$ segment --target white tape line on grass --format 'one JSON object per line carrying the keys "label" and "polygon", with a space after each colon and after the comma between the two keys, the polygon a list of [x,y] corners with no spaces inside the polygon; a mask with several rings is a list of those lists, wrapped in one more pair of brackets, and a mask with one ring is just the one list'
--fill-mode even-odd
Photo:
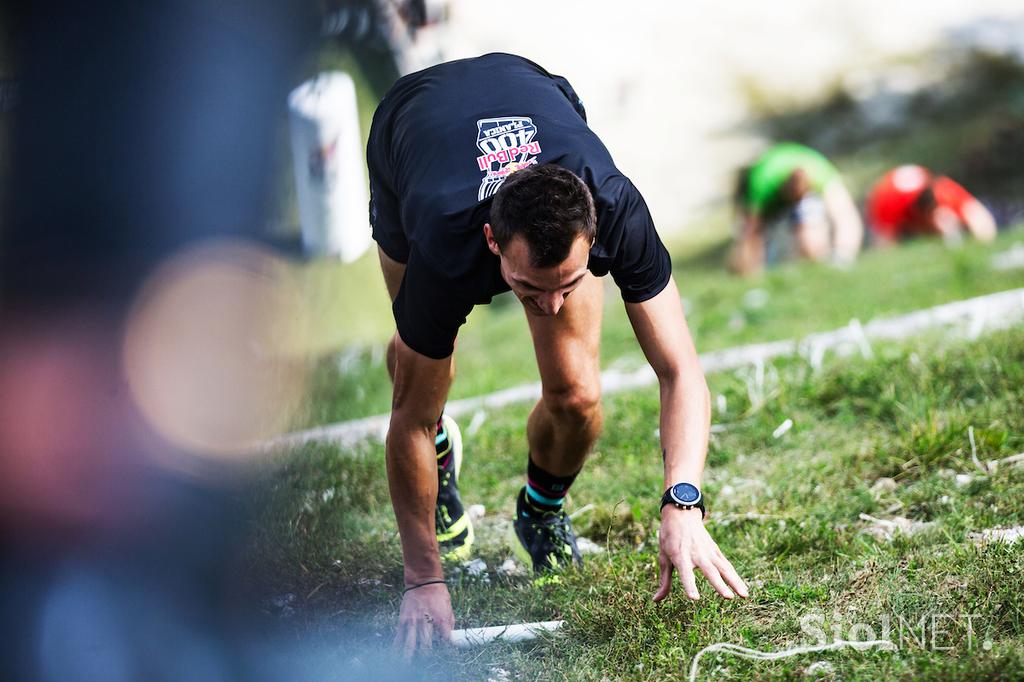
{"label": "white tape line on grass", "polygon": [[497,640],[513,643],[534,640],[539,634],[554,632],[562,627],[565,621],[546,621],[529,623],[513,624],[480,628],[472,628],[460,630],[453,630],[451,634],[451,641],[454,646],[461,648],[468,648],[488,644]]}
{"label": "white tape line on grass", "polygon": [[895,644],[888,640],[850,641],[843,640],[838,640],[831,643],[796,648],[775,652],[764,652],[728,643],[716,643],[702,649],[694,657],[689,672],[689,682],[696,682],[700,658],[706,654],[716,652],[723,652],[744,658],[759,661],[780,659],[808,653],[830,651],[849,647],[859,650],[864,650],[877,647],[888,650],[896,650]]}
{"label": "white tape line on grass", "polygon": [[[1010,326],[1024,320],[1024,289],[1015,289],[937,306],[890,318],[874,320],[865,325],[856,320],[839,329],[810,335],[800,340],[792,339],[742,346],[700,354],[700,361],[705,374],[762,364],[768,360],[798,354],[803,354],[816,369],[820,366],[826,352],[859,352],[866,357],[871,357],[870,340],[898,340],[910,337],[930,329],[953,325],[965,325],[973,337],[983,328],[992,329]],[[263,444],[268,449],[297,446],[311,442],[323,441],[349,446],[372,436],[384,437],[391,416],[382,414],[283,435]],[[542,395],[540,382],[518,386],[483,395],[448,402],[445,412],[454,417],[470,415],[482,410],[497,410],[513,404],[536,401]],[[608,394],[642,388],[656,383],[656,377],[649,365],[631,372],[608,370],[601,375],[603,393]]]}

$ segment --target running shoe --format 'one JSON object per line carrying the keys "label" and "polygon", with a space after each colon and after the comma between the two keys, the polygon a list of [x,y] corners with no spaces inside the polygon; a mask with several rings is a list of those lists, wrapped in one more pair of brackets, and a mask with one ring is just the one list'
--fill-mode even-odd
{"label": "running shoe", "polygon": [[[458,483],[463,457],[461,433],[455,421],[447,415],[442,416],[443,432],[437,435],[436,445],[441,445],[447,441],[447,446],[438,456],[438,493],[435,511],[435,528],[442,557],[451,560],[465,560],[469,556],[474,539],[474,530],[468,513],[463,506],[459,492]],[[439,465],[443,460],[444,466]]]}
{"label": "running shoe", "polygon": [[569,516],[562,510],[555,512],[545,512],[539,515],[526,509],[526,490],[524,486],[517,499],[516,517],[512,525],[509,541],[516,555],[537,574],[559,571],[573,564],[578,566],[583,563]]}

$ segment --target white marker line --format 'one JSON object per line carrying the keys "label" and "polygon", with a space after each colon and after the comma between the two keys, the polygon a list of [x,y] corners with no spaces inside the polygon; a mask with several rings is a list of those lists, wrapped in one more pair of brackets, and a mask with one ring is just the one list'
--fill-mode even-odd
{"label": "white marker line", "polygon": [[[927,330],[950,325],[977,325],[980,319],[987,329],[1005,328],[1024,320],[1024,289],[1014,289],[941,305],[890,318],[874,320],[865,325],[856,322],[832,331],[812,334],[800,340],[792,339],[747,345],[700,354],[700,362],[705,373],[719,372],[762,363],[768,360],[800,353],[810,354],[813,364],[820,362],[826,350],[830,349],[838,353],[851,347],[866,355],[871,354],[869,340],[901,340]],[[349,447],[367,438],[386,433],[390,418],[390,414],[382,414],[281,435],[264,443],[262,449],[274,449],[299,446],[310,442],[325,441]],[[509,405],[536,401],[541,395],[541,383],[532,383],[447,403],[445,410],[448,415],[455,417],[474,414],[479,410],[499,410]],[[634,371],[606,370],[601,376],[603,394],[610,394],[646,387],[657,383],[653,369],[646,365]]]}
{"label": "white marker line", "polygon": [[878,647],[888,650],[895,650],[896,646],[890,640],[879,640],[857,641],[837,640],[832,643],[795,648],[776,652],[764,652],[725,642],[713,644],[699,651],[694,657],[689,672],[689,682],[695,682],[697,678],[699,661],[705,653],[722,652],[753,660],[775,660],[807,653],[830,651],[848,647],[861,650]]}

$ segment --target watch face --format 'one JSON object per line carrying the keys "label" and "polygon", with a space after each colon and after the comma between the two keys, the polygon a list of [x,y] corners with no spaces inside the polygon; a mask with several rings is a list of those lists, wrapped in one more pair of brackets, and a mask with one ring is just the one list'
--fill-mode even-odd
{"label": "watch face", "polygon": [[672,496],[680,503],[689,505],[697,503],[700,499],[701,495],[700,491],[693,485],[688,483],[680,483],[672,486]]}

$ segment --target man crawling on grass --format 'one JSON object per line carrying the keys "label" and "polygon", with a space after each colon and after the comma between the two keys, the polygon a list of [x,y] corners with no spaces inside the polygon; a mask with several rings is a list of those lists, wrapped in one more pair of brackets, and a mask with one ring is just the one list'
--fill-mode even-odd
{"label": "man crawling on grass", "polygon": [[[697,599],[696,568],[724,598],[747,597],[747,587],[705,529],[701,483],[710,423],[709,394],[684,317],[669,258],[639,191],[616,168],[608,151],[587,125],[585,110],[569,82],[522,58],[503,53],[439,65],[400,79],[385,96],[374,116],[367,152],[371,189],[370,218],[398,329],[388,348],[388,367],[393,383],[393,404],[386,453],[390,492],[402,543],[405,586],[396,641],[409,654],[449,635],[454,619],[440,557],[466,557],[473,541],[473,528],[457,491],[463,449],[457,425],[443,411],[454,373],[453,351],[458,330],[474,306],[510,289],[524,305],[544,391],[526,423],[527,454],[526,481],[516,500],[513,549],[539,574],[582,561],[563,501],[601,430],[599,345],[603,297],[602,276],[610,273],[617,284],[639,344],[659,378],[664,489],[661,496],[660,581],[654,600],[667,598],[677,570],[688,598]],[[661,490],[652,490],[651,504],[656,506]]]}

